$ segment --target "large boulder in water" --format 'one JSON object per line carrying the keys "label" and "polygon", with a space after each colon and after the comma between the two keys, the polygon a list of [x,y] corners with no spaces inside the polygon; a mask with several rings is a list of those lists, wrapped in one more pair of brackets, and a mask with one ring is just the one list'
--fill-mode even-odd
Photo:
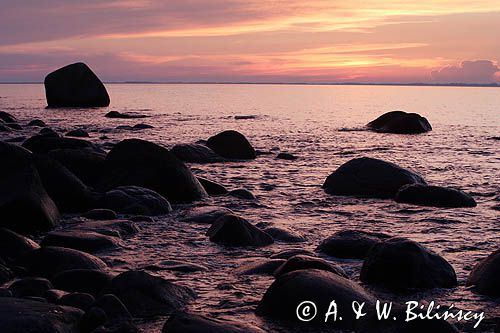
{"label": "large boulder in water", "polygon": [[369,252],[364,262],[360,275],[360,280],[365,283],[381,286],[393,290],[402,290],[414,288],[424,289],[439,288],[449,288],[457,286],[457,277],[453,268],[445,259],[414,241],[404,238],[394,237],[374,245]]}
{"label": "large boulder in water", "polygon": [[213,163],[220,162],[224,161],[224,159],[207,146],[199,144],[177,144],[170,150],[176,157],[185,162],[194,163]]}
{"label": "large boulder in water", "polygon": [[83,63],[74,63],[59,69],[47,75],[44,81],[47,103],[49,107],[107,107],[110,103],[110,98],[103,84],[99,79],[87,65]]}
{"label": "large boulder in water", "polygon": [[97,204],[99,207],[111,209],[120,214],[131,214],[151,216],[169,214],[172,210],[171,205],[163,196],[152,190],[137,186],[121,186],[106,192]]}
{"label": "large boulder in water", "polygon": [[474,207],[477,205],[474,199],[468,194],[462,191],[456,189],[437,186],[430,186],[418,184],[410,184],[402,187],[397,193],[395,198],[396,202],[413,204],[425,206],[454,208],[461,207]]}
{"label": "large boulder in water", "polygon": [[372,158],[363,157],[350,160],[342,165],[330,175],[328,176],[323,185],[323,189],[330,194],[337,195],[358,196],[380,198],[393,198],[401,187],[408,184],[421,184],[426,185],[425,181],[420,175],[389,162]]}
{"label": "large boulder in water", "polygon": [[264,333],[264,331],[259,328],[245,324],[225,321],[217,320],[187,312],[179,312],[172,314],[162,328],[162,333],[206,333],[210,332],[217,333]]}
{"label": "large boulder in water", "polygon": [[8,297],[0,297],[0,320],[2,333],[16,333],[25,332],[48,333],[74,333],[79,332],[79,321],[84,312],[75,308],[60,306],[32,300]]}
{"label": "large boulder in water", "polygon": [[[322,270],[312,269],[294,271],[280,276],[271,284],[256,309],[258,315],[265,316],[297,323],[301,323],[297,315],[297,309],[301,303],[308,301],[316,304],[317,316],[306,324],[323,325],[331,329],[345,329],[354,330],[360,320],[356,320],[351,306],[354,301],[361,303],[366,302],[365,309],[374,306],[375,299],[358,284],[334,273]],[[338,315],[342,320],[333,321],[333,315],[325,324],[325,316],[333,299],[336,303],[338,308]],[[306,312],[305,304],[302,305],[302,314],[305,318],[308,313],[314,313],[313,309],[309,306],[310,312]]]}
{"label": "large boulder in water", "polygon": [[168,314],[178,310],[184,309],[186,305],[196,297],[196,293],[187,287],[177,285],[159,277],[154,276],[142,271],[129,271],[120,274],[113,279],[101,292],[101,294],[112,294],[117,296],[125,305],[130,312],[135,317],[145,317]]}
{"label": "large boulder in water", "polygon": [[104,186],[110,189],[125,185],[134,185],[148,188],[157,192],[172,202],[190,202],[207,196],[207,193],[188,167],[174,155],[166,149],[151,142],[137,139],[128,139],[122,141],[113,147],[106,157],[106,166],[110,172]]}
{"label": "large boulder in water", "polygon": [[486,295],[493,297],[500,297],[500,284],[498,283],[500,274],[500,250],[497,250],[484,259],[475,266],[471,272],[467,281],[467,286],[474,286],[475,289],[479,294]]}
{"label": "large boulder in water", "polygon": [[307,269],[315,269],[328,271],[347,278],[345,271],[338,265],[320,258],[304,255],[297,255],[290,258],[278,268],[276,270],[273,274],[277,277],[292,271]]}
{"label": "large boulder in water", "polygon": [[409,113],[402,111],[392,111],[386,113],[367,124],[367,127],[378,132],[404,134],[415,134],[427,132],[433,130],[427,119],[415,113]]}
{"label": "large boulder in water", "polygon": [[232,159],[256,159],[256,153],[254,149],[245,136],[238,132],[233,130],[228,130],[211,137],[207,141],[207,146],[213,150],[217,154],[225,158]]}
{"label": "large boulder in water", "polygon": [[256,227],[246,220],[233,214],[228,214],[220,217],[214,222],[207,232],[207,234],[211,241],[231,246],[265,246],[273,243],[274,242],[272,237],[263,231]]}
{"label": "large boulder in water", "polygon": [[358,230],[343,230],[338,232],[337,232],[328,238],[322,241],[316,250],[322,253],[339,258],[346,259],[364,259],[366,255],[373,245],[377,244],[382,241],[391,237],[388,234],[367,232]]}

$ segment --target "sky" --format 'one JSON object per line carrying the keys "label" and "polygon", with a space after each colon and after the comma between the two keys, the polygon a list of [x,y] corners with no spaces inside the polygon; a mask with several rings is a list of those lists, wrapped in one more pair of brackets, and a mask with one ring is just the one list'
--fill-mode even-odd
{"label": "sky", "polygon": [[500,83],[500,0],[382,0],[174,0],[77,0],[0,0],[0,82],[41,82],[46,74],[67,64],[80,61],[86,62],[103,81],[208,82],[221,82],[394,83]]}

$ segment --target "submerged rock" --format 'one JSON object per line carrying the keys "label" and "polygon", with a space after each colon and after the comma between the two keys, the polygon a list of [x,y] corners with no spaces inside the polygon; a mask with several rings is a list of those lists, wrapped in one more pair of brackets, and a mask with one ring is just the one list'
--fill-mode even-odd
{"label": "submerged rock", "polygon": [[137,186],[120,186],[105,193],[99,201],[97,205],[103,207],[113,210],[121,214],[130,214],[150,216],[169,214],[172,210],[170,203],[162,196],[153,190]]}
{"label": "submerged rock", "polygon": [[108,249],[114,249],[122,246],[120,239],[116,237],[104,235],[96,232],[75,230],[69,230],[67,231],[56,231],[48,233],[44,238],[41,243],[42,246],[54,246],[68,248],[93,253]]}
{"label": "submerged rock", "polygon": [[367,127],[378,132],[404,134],[415,134],[427,132],[433,130],[427,119],[415,113],[407,113],[403,111],[392,111],[386,113],[367,124]]}
{"label": "submerged rock", "polygon": [[455,189],[436,186],[431,186],[416,184],[403,186],[397,193],[395,199],[397,202],[436,207],[447,207],[451,208],[462,207],[474,207],[477,205],[474,199],[469,195],[462,191]]}
{"label": "submerged rock", "polygon": [[149,116],[135,113],[123,113],[116,111],[109,111],[105,116],[105,117],[110,118],[132,119],[142,118],[146,118]]}
{"label": "submerged rock", "polygon": [[191,313],[183,312],[176,312],[170,316],[170,317],[164,325],[162,329],[162,333],[210,333],[208,332],[217,333],[266,333],[259,328],[245,324],[231,322],[218,320],[213,319]]}
{"label": "submerged rock", "polygon": [[40,127],[45,127],[47,126],[45,122],[39,119],[33,119],[35,120],[31,120],[27,125],[27,126]]}
{"label": "submerged rock", "polygon": [[96,296],[107,286],[114,276],[111,274],[98,269],[72,269],[63,271],[55,275],[51,280],[56,288],[69,292],[78,292],[87,293]]}
{"label": "submerged rock", "polygon": [[249,200],[255,200],[256,198],[249,190],[243,189],[237,189],[233,190],[228,193],[229,195],[240,199]]}
{"label": "submerged rock", "polygon": [[207,146],[213,150],[217,154],[225,158],[232,159],[256,159],[256,152],[252,146],[245,137],[245,136],[238,132],[233,130],[228,130],[211,137],[207,141]]}
{"label": "submerged rock", "polygon": [[372,246],[382,241],[391,237],[389,235],[381,233],[374,233],[357,230],[344,230],[335,233],[330,237],[321,242],[317,249],[317,251],[339,258],[348,259],[364,259]]}
{"label": "submerged rock", "polygon": [[182,221],[189,222],[205,224],[213,224],[216,220],[222,216],[227,215],[234,214],[234,212],[227,208],[215,206],[201,206],[199,207],[195,207],[187,211],[182,218]]}
{"label": "submerged rock", "polygon": [[500,275],[500,250],[497,250],[484,259],[475,266],[472,270],[468,278],[467,283],[468,286],[474,286],[475,289],[479,294],[486,295],[493,297],[500,297],[500,286],[498,282],[498,278]]}
{"label": "submerged rock", "polygon": [[394,237],[386,240],[374,245],[368,253],[363,265],[360,275],[360,280],[366,283],[381,286],[394,290],[403,290],[413,288],[425,289],[438,288],[449,288],[457,286],[457,279],[456,274],[452,266],[443,258],[437,254],[429,250],[418,243],[405,238]]}
{"label": "submerged rock", "polygon": [[262,274],[273,275],[276,270],[287,261],[284,259],[257,259],[259,260],[254,260],[248,263],[244,264],[237,269],[237,273],[243,275],[260,275]]}
{"label": "submerged rock", "polygon": [[209,195],[214,196],[220,195],[224,195],[228,193],[228,190],[222,185],[202,177],[197,177],[198,180],[204,188]]}
{"label": "submerged rock", "polygon": [[176,157],[185,162],[192,163],[215,163],[224,161],[224,159],[207,146],[199,144],[177,144],[170,150]]}
{"label": "submerged rock", "polygon": [[110,104],[109,96],[103,84],[87,65],[83,63],[74,63],[59,69],[47,75],[44,81],[47,103],[49,107],[104,107]]}
{"label": "submerged rock", "polygon": [[214,222],[207,232],[207,234],[212,242],[220,243],[231,246],[265,246],[273,243],[272,237],[263,231],[253,225],[246,220],[235,215],[223,215]]}
{"label": "submerged rock", "polygon": [[82,129],[74,129],[76,130],[72,130],[66,133],[65,135],[71,137],[89,137],[89,136],[88,132]]}
{"label": "submerged rock", "polygon": [[332,272],[340,276],[347,278],[345,271],[339,265],[332,263],[320,258],[303,255],[297,255],[290,258],[278,268],[276,270],[273,274],[277,277],[296,270],[313,269],[323,270],[327,271]]}
{"label": "submerged rock", "polygon": [[419,184],[426,185],[425,181],[420,175],[389,162],[372,158],[363,157],[350,160],[342,165],[327,178],[323,184],[323,188],[327,193],[335,195],[347,195],[380,198],[393,198],[401,187],[408,184]]}
{"label": "submerged rock", "polygon": [[296,160],[297,158],[297,157],[289,153],[281,152],[276,157],[276,159],[291,160]]}
{"label": "submerged rock", "polygon": [[305,238],[301,235],[295,233],[288,229],[271,226],[272,227],[266,227],[262,230],[269,234],[272,238],[279,241],[291,243],[295,243],[304,242]]}

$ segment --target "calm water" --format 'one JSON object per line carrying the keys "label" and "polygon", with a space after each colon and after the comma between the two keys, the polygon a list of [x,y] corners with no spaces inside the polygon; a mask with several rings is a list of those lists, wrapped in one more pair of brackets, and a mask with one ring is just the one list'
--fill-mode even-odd
{"label": "calm water", "polygon": [[[250,162],[191,166],[194,172],[226,185],[230,189],[245,187],[257,195],[259,201],[251,203],[232,198],[212,198],[200,204],[214,204],[228,207],[255,223],[264,222],[286,227],[305,236],[307,241],[298,245],[279,243],[260,249],[229,249],[209,242],[204,234],[208,226],[187,224],[177,220],[177,214],[189,207],[180,207],[172,216],[156,219],[155,223],[143,224],[141,233],[127,241],[127,249],[101,255],[117,271],[140,267],[167,259],[185,260],[207,266],[209,271],[185,274],[158,272],[163,276],[192,287],[201,295],[191,308],[215,317],[240,319],[279,333],[280,328],[253,315],[253,310],[273,278],[264,276],[237,276],[233,270],[252,258],[265,257],[282,250],[299,247],[312,250],[324,239],[336,231],[349,228],[384,232],[417,240],[443,256],[455,267],[461,285],[456,289],[427,292],[404,298],[430,300],[468,310],[485,311],[489,318],[500,316],[500,308],[493,300],[475,295],[464,287],[469,270],[479,260],[498,248],[500,168],[500,88],[335,86],[237,85],[107,85],[112,102],[109,108],[84,110],[46,110],[43,85],[0,85],[0,109],[12,113],[24,123],[37,117],[60,131],[81,127],[90,132],[93,141],[102,145],[130,137],[144,138],[168,146],[205,139],[223,130],[236,129],[245,134],[257,149],[274,152],[287,151],[301,157],[295,161],[275,160],[273,155],[267,155]],[[320,187],[326,177],[345,161],[360,156],[382,158],[418,172],[430,183],[446,186],[455,186],[472,193],[478,203],[475,209],[438,209],[404,205],[385,200],[345,198],[326,195]],[[379,134],[358,130],[366,123],[384,112],[397,109],[420,113],[434,125],[431,133],[413,136]],[[104,114],[111,110],[140,112],[152,118],[124,120],[104,118]],[[358,279],[361,261],[339,261],[353,279]],[[142,121],[156,128],[137,132],[114,129],[119,125],[133,125]],[[144,328],[158,332],[165,318],[139,323]],[[235,115],[254,115],[256,119],[234,120]],[[488,324],[475,331],[491,332]],[[30,135],[22,130],[9,136]],[[467,326],[461,326],[464,331],[473,331]],[[379,295],[390,300],[392,295]],[[109,139],[98,139],[105,134]]]}

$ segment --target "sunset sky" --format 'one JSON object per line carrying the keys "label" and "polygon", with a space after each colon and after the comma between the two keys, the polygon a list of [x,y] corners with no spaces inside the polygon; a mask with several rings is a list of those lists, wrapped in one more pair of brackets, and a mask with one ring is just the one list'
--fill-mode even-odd
{"label": "sunset sky", "polygon": [[366,82],[484,83],[500,82],[500,0],[421,0],[417,1],[397,0],[292,0],[280,1],[234,0],[127,0],[120,1],[28,0],[0,0],[0,82],[42,81],[47,73],[68,63],[84,60],[104,81],[126,81],[197,82],[202,81],[231,82]]}

